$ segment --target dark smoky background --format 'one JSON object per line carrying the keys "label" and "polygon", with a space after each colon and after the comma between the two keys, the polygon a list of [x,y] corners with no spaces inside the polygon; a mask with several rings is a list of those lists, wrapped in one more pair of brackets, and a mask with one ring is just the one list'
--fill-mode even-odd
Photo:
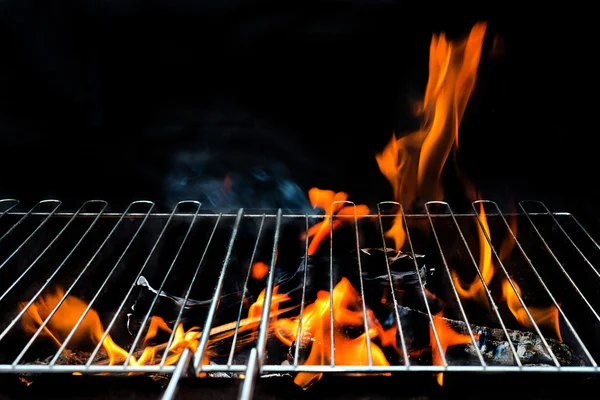
{"label": "dark smoky background", "polygon": [[[347,191],[353,200],[371,205],[391,198],[391,188],[378,169],[374,155],[384,147],[394,131],[402,133],[417,129],[419,122],[412,115],[411,106],[422,97],[428,76],[428,53],[432,33],[443,31],[454,37],[466,35],[475,21],[489,22],[477,85],[461,125],[459,165],[487,197],[505,204],[512,199],[540,198],[554,209],[591,211],[598,194],[596,175],[594,57],[597,35],[586,20],[585,7],[527,10],[499,3],[474,6],[461,3],[410,2],[377,0],[280,2],[264,1],[49,1],[16,0],[0,2],[0,196],[18,198],[28,204],[50,197],[62,199],[71,209],[87,198],[102,198],[119,208],[136,199],[151,199],[166,208],[183,199],[201,199],[206,208],[218,209],[235,207],[309,209],[306,193],[310,187]],[[450,161],[445,178],[449,200],[462,194]]]}

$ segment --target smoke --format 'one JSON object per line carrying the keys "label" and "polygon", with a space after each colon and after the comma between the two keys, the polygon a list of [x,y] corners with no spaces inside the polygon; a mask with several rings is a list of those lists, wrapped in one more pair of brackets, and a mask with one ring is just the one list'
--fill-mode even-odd
{"label": "smoke", "polygon": [[175,154],[173,169],[166,179],[167,203],[171,206],[182,200],[197,200],[203,202],[203,208],[218,211],[230,210],[234,208],[271,209],[281,208],[285,211],[293,211],[308,212],[312,209],[306,193],[292,180],[290,171],[283,162],[270,160],[251,154],[237,154],[233,151],[222,153],[204,149],[197,151],[181,151]]}

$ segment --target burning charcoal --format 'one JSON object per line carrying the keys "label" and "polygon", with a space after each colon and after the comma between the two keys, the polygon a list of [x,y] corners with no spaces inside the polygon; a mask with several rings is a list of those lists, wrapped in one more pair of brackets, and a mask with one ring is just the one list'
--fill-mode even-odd
{"label": "burning charcoal", "polygon": [[[515,365],[512,352],[502,329],[480,326],[471,324],[471,330],[476,336],[479,349],[488,365]],[[507,329],[508,334],[514,346],[520,361],[524,366],[543,365],[555,365],[539,335],[526,331]],[[428,330],[430,324],[428,314],[421,311],[399,305],[399,311],[405,334],[409,351],[416,351],[423,348],[424,342],[429,340]],[[562,366],[578,366],[585,365],[584,361],[567,345],[557,340],[546,337],[546,342]],[[450,362],[465,365],[478,365],[477,350],[474,344],[470,344],[448,348],[447,355]],[[466,322],[443,318],[446,323],[456,332],[462,334],[468,334]],[[413,339],[420,336],[425,338],[420,341]]]}

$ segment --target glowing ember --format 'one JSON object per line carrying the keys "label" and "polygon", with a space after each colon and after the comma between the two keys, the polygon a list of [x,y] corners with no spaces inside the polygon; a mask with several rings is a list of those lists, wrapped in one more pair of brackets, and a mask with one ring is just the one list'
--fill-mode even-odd
{"label": "glowing ember", "polygon": [[326,211],[326,215],[322,221],[312,226],[307,233],[308,237],[312,239],[308,248],[308,256],[313,255],[317,250],[321,242],[330,235],[330,229],[334,230],[341,226],[343,222],[354,222],[355,214],[357,219],[363,218],[370,213],[367,205],[357,205],[355,206],[344,204],[348,197],[347,193],[343,192],[336,193],[330,190],[323,190],[316,188],[309,189],[309,199],[314,209],[320,208]]}
{"label": "glowing ember", "polygon": [[[560,330],[560,321],[558,309],[554,306],[548,307],[527,307],[527,309],[537,325],[549,327],[554,330],[557,338],[562,342],[562,338]],[[505,280],[502,285],[503,296],[511,312],[520,324],[527,328],[533,328],[533,325],[515,292],[511,286],[509,281]],[[518,294],[521,295],[521,289],[513,279],[513,283]]]}
{"label": "glowing ember", "polygon": [[263,262],[258,262],[254,263],[251,268],[251,275],[254,279],[259,280],[263,279],[266,275],[268,273],[269,267]]}
{"label": "glowing ember", "polygon": [[[419,111],[423,118],[422,129],[401,137],[393,135],[389,143],[381,153],[375,157],[381,171],[392,185],[394,199],[407,207],[411,207],[416,199],[440,200],[444,197],[441,185],[441,172],[453,145],[458,145],[459,126],[476,81],[478,64],[480,59],[482,45],[486,29],[486,23],[479,23],[474,26],[466,39],[454,42],[448,41],[443,33],[432,37],[430,49],[429,77],[422,106]],[[396,217],[392,228],[386,233],[387,237],[395,242],[396,250],[400,250],[404,243],[405,235],[401,217]]]}

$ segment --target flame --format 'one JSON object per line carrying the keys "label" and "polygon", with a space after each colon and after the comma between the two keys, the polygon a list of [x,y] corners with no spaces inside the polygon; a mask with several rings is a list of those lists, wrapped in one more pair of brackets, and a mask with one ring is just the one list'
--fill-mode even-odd
{"label": "flame", "polygon": [[[479,203],[479,218],[481,225],[478,224],[479,250],[480,257],[479,262],[479,267],[484,283],[488,286],[494,275],[495,269],[492,259],[492,250],[486,235],[491,239],[490,231],[483,203]],[[465,287],[455,271],[452,271],[452,278],[458,293],[462,299],[471,299],[488,305],[486,291],[482,281],[478,274],[469,285]]]}
{"label": "flame", "polygon": [[[192,327],[186,331],[181,323],[177,325],[172,343],[166,351],[166,343],[155,345],[147,345],[162,331],[172,335],[172,330],[161,317],[153,316],[150,322],[143,344],[143,350],[130,357],[128,365],[137,366],[155,364],[163,360],[156,360],[156,355],[163,351],[165,357],[164,364],[169,365],[176,363],[185,348],[189,348],[192,352],[196,352],[202,331],[197,327]],[[40,334],[51,339],[60,347],[87,308],[87,304],[79,298],[69,295],[64,300]],[[57,286],[53,291],[39,297],[27,310],[24,314],[21,321],[24,331],[29,334],[34,334],[65,295],[63,288]],[[77,329],[69,343],[69,347],[75,347],[81,344],[89,343],[96,345],[102,338],[105,332],[96,310],[90,309]],[[263,289],[255,302],[249,308],[247,318],[240,321],[238,332],[255,331],[259,325],[264,304],[265,293]],[[117,344],[109,334],[105,338],[102,345],[108,356],[108,365],[114,365],[127,359],[128,352]],[[217,342],[233,335],[237,324],[235,322],[213,328],[210,333],[213,342]],[[276,287],[273,293],[271,307],[271,317],[286,312],[294,308],[279,310],[279,305],[283,302],[289,300],[289,296],[278,294]],[[207,350],[203,362],[207,362],[211,354]],[[24,308],[27,303],[20,303],[20,309]],[[252,341],[253,337],[241,342],[246,343]]]}
{"label": "flame", "polygon": [[[429,77],[422,106],[418,110],[423,117],[422,129],[401,137],[394,135],[381,153],[375,156],[380,170],[392,185],[394,199],[410,208],[418,197],[428,200],[440,200],[444,197],[440,179],[443,167],[453,146],[458,146],[459,126],[475,85],[480,57],[487,24],[483,22],[474,25],[467,39],[455,41],[447,41],[445,34],[434,35],[430,46]],[[405,236],[401,218],[397,217],[391,229],[386,233],[386,237],[394,241],[397,251],[404,245]]]}
{"label": "flame", "polygon": [[[358,205],[354,206],[348,205],[344,205],[343,201],[347,201],[348,197],[347,193],[343,192],[336,192],[329,190],[323,190],[315,187],[310,189],[308,193],[310,201],[314,209],[320,208],[326,211],[326,215],[322,221],[310,227],[307,233],[300,238],[305,239],[307,236],[312,239],[308,247],[307,254],[310,256],[316,252],[321,242],[330,235],[330,225],[332,230],[339,228],[343,222],[353,222],[356,212],[356,218],[359,219],[363,218],[369,214],[369,208],[365,205]],[[335,220],[331,220],[335,214]]]}
{"label": "flame", "polygon": [[[527,309],[537,325],[549,327],[554,330],[556,336],[562,343],[562,337],[560,329],[560,319],[558,309],[555,305],[547,307],[527,307]],[[503,297],[506,301],[508,307],[513,315],[521,325],[527,328],[533,328],[533,325],[519,299],[511,286],[509,281],[505,280],[502,285],[502,289]],[[513,280],[514,286],[520,297],[521,294],[521,290],[517,283]]]}
{"label": "flame", "polygon": [[[453,330],[446,319],[444,317],[442,312],[441,312],[433,316],[433,327],[430,324],[430,341],[432,349],[432,363],[435,365],[444,365],[441,354],[445,354],[448,347],[464,344],[468,344],[471,343],[471,338],[469,335],[461,334]],[[437,380],[440,386],[443,386],[443,373],[437,373]],[[441,353],[436,341],[433,328],[437,332],[437,333],[441,348]]]}
{"label": "flame", "polygon": [[[373,340],[378,337],[382,347],[391,346],[399,353],[396,338],[397,328],[393,327],[385,331],[370,309],[367,312],[368,330],[353,339],[345,334],[345,328],[352,327],[362,327],[364,323],[364,315],[360,295],[346,278],[342,278],[333,290],[333,302],[328,291],[319,291],[316,300],[304,309],[300,336],[297,345],[303,348],[310,348],[310,354],[303,365],[326,365],[331,363],[331,319],[330,310],[333,306],[333,327],[335,348],[334,361],[336,365],[369,365],[367,335],[371,339],[370,348],[373,365],[380,366],[390,365],[382,350]],[[273,325],[273,331],[276,337],[285,345],[290,346],[297,340],[300,317],[277,319]],[[321,378],[322,373],[299,373],[293,381],[304,389]]]}

